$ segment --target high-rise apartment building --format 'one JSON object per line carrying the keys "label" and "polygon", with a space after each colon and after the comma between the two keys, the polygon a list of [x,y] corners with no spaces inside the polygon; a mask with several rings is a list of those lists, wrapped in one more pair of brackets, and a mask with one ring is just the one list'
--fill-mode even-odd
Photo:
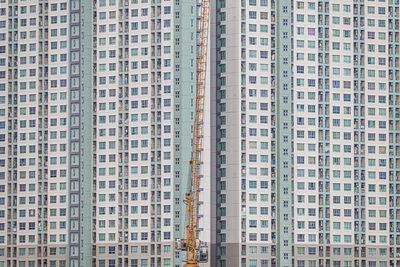
{"label": "high-rise apartment building", "polygon": [[[214,0],[211,15],[208,89],[206,100],[205,142],[200,215],[200,238],[210,243],[210,260],[207,266],[287,267],[291,266],[376,267],[400,267],[400,4],[398,0]],[[185,254],[174,250],[174,239],[184,237],[185,211],[184,196],[188,189],[196,79],[197,0],[0,0],[0,267],[67,266],[75,267],[98,266],[178,267],[184,263]]]}
{"label": "high-rise apartment building", "polygon": [[216,0],[213,8],[212,45],[212,74],[211,87],[216,103],[213,111],[216,166],[212,169],[216,191],[213,219],[213,243],[216,253],[212,258],[212,266],[335,266],[400,266],[400,222],[399,123],[400,63],[399,0],[376,0],[354,1],[340,0],[320,1]]}
{"label": "high-rise apartment building", "polygon": [[[188,188],[195,90],[197,1],[143,0],[54,1],[50,0],[0,0],[0,266],[178,266],[182,264],[183,254],[174,251],[174,239],[183,236],[185,217],[184,197]],[[206,231],[206,215],[200,221]]]}

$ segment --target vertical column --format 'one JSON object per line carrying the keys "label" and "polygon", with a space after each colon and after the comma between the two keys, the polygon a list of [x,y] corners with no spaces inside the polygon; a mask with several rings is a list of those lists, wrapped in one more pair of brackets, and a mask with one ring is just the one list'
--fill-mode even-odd
{"label": "vertical column", "polygon": [[[49,217],[51,216],[47,203],[48,195],[48,170],[53,158],[49,158],[49,135],[48,129],[52,124],[53,120],[48,117],[48,97],[49,93],[48,70],[48,61],[45,60],[49,55],[48,29],[49,21],[48,17],[49,13],[49,5],[48,1],[39,1],[38,24],[38,43],[39,47],[38,60],[38,65],[35,64],[38,69],[38,121],[38,168],[37,172],[38,186],[38,245],[37,252],[38,258],[37,262],[38,266],[44,266],[48,264],[48,253],[50,252],[47,246],[56,240],[50,240],[50,235],[47,233]],[[52,209],[53,211],[57,212],[57,209]],[[57,124],[57,119],[54,123]]]}
{"label": "vertical column", "polygon": [[[246,116],[246,89],[242,95],[242,89],[246,84],[246,76],[245,69],[240,66],[242,60],[245,67],[246,61],[245,34],[246,28],[246,1],[233,1],[217,0],[216,5],[216,115],[216,186],[216,214],[217,226],[216,240],[217,244],[216,255],[216,266],[220,267],[234,265],[240,265],[242,261],[246,264],[246,215],[248,211],[246,207],[246,156],[245,151],[246,143],[242,144],[242,140],[246,138],[246,122],[240,119]],[[244,45],[241,44],[242,26],[243,23],[243,33]],[[257,208],[253,209],[257,212]]]}
{"label": "vertical column", "polygon": [[[107,155],[109,159],[105,159],[108,165],[118,157],[118,214],[115,218],[118,223],[118,235],[116,239],[118,243],[118,264],[123,264],[128,267],[129,243],[129,175],[129,83],[129,60],[130,56],[129,51],[129,3],[126,1],[119,1],[118,7],[118,11],[107,8],[108,22],[113,23],[118,22],[118,37],[115,37],[111,25],[109,27],[110,33],[106,33],[108,42],[118,46],[118,63],[108,63],[108,74],[117,76],[119,78],[114,81],[110,78],[114,77],[109,75],[109,84],[110,90],[118,81],[118,94],[113,94],[118,97],[118,103],[112,102],[108,103],[108,110],[118,110],[117,120],[118,126],[118,155],[113,154]],[[113,141],[108,140],[109,149],[112,147]],[[114,97],[107,97],[109,101],[115,101]],[[108,201],[112,200],[109,194]],[[109,116],[109,122],[113,115]],[[109,151],[113,153],[116,151]],[[106,12],[100,12],[103,14]]]}
{"label": "vertical column", "polygon": [[[152,195],[152,201],[160,205],[161,213],[154,218],[153,228],[157,229],[157,242],[154,246],[154,250],[157,251],[157,266],[174,266],[173,251],[174,230],[173,219],[173,207],[177,206],[181,203],[175,199],[174,190],[171,182],[174,176],[175,167],[178,168],[182,165],[188,164],[184,159],[174,154],[174,140],[180,137],[181,132],[175,130],[173,121],[171,118],[163,118],[163,114],[172,114],[176,111],[180,110],[181,106],[174,103],[174,73],[178,74],[181,70],[186,68],[186,65],[192,57],[184,58],[183,64],[175,64],[173,51],[178,51],[172,48],[174,41],[175,33],[179,33],[182,31],[187,34],[188,29],[182,25],[174,22],[176,18],[174,7],[174,3],[162,1],[155,9],[157,13],[155,16],[157,20],[161,19],[162,23],[159,28],[155,28],[151,35],[154,46],[157,47],[157,53],[152,59],[151,66],[157,74],[157,78],[152,85],[151,93],[154,100],[155,106],[153,110],[155,122],[154,134],[158,139],[159,144],[152,155],[152,159],[157,162],[161,162],[161,173],[156,182],[156,189]],[[184,229],[181,225],[176,230]],[[174,44],[180,45],[180,40]]]}
{"label": "vertical column", "polygon": [[[93,100],[92,98],[94,82],[92,65],[93,57],[93,36],[94,32],[93,25],[93,7],[91,2],[85,1],[81,1],[80,14],[80,31],[80,52],[81,60],[79,69],[72,67],[71,74],[71,78],[75,73],[79,73],[80,83],[80,103],[73,103],[79,108],[80,122],[80,169],[80,216],[80,261],[80,267],[91,265],[92,245],[92,214],[91,210],[92,196],[92,182],[93,178],[92,169],[93,162],[92,161],[92,128],[93,124],[92,113]],[[71,104],[71,115],[78,115],[78,112],[74,113],[74,106]],[[74,161],[71,156],[72,164]],[[71,25],[73,19],[71,16]],[[71,212],[72,217],[75,214]]]}
{"label": "vertical column", "polygon": [[81,128],[80,106],[81,102],[81,74],[80,70],[81,62],[81,40],[80,36],[81,32],[81,4],[79,0],[75,0],[70,2],[70,23],[69,27],[70,35],[70,88],[69,97],[70,101],[69,120],[70,125],[69,164],[70,173],[69,174],[69,197],[70,201],[69,214],[69,249],[68,253],[69,257],[69,265],[76,267],[80,266],[80,236],[81,228],[80,207],[81,203],[80,186],[81,171],[80,167],[81,161],[81,144],[80,142]]}
{"label": "vertical column", "polygon": [[[396,71],[391,72],[388,49],[391,37],[394,43],[398,43],[399,39],[389,35],[387,15],[388,9],[388,1],[378,1],[372,3],[368,2],[364,4],[364,25],[364,31],[360,30],[358,35],[353,37],[364,39],[365,45],[361,47],[361,55],[358,59],[365,70],[364,74],[365,112],[365,158],[365,181],[365,186],[360,189],[365,188],[365,245],[361,249],[361,258],[361,266],[366,261],[367,266],[375,265],[380,266],[389,265],[387,258],[389,241],[389,196],[389,184],[388,173],[390,165],[389,152],[389,131],[400,131],[400,123],[391,124],[389,120],[390,112],[390,105],[400,105],[399,96],[390,97],[388,86],[389,79],[396,79]],[[397,70],[397,80],[399,74]]]}
{"label": "vertical column", "polygon": [[16,12],[17,7],[12,1],[7,5],[5,0],[1,0],[0,4],[2,7],[0,13],[0,19],[4,23],[0,31],[0,119],[1,126],[0,133],[0,199],[2,204],[1,211],[3,215],[0,221],[0,226],[2,230],[0,234],[0,264],[7,265],[7,258],[11,258],[11,253],[13,246],[11,242],[13,238],[13,234],[16,230],[16,222],[13,214],[16,210],[17,197],[14,193],[12,187],[16,183],[17,177],[17,173],[12,170],[12,151],[7,149],[12,148],[12,143],[17,141],[17,133],[12,132],[12,120],[17,117],[16,106],[12,106],[8,104],[8,96],[11,100],[16,88],[13,77],[17,65],[18,65],[16,44],[18,39],[17,26],[13,20],[17,20]]}
{"label": "vertical column", "polygon": [[363,32],[364,38],[355,38],[353,45],[354,69],[353,67],[354,85],[353,95],[354,101],[354,146],[354,218],[354,255],[355,259],[354,264],[360,266],[360,258],[365,256],[365,249],[364,252],[364,256],[362,256],[362,245],[365,244],[365,234],[366,224],[365,220],[366,216],[365,203],[365,182],[366,176],[365,169],[362,169],[361,162],[365,161],[365,83],[363,79],[365,76],[365,70],[361,60],[361,58],[365,49],[365,32],[360,28],[365,25],[365,19],[363,15],[364,11],[364,6],[362,1],[353,4],[353,20],[355,32],[355,37],[361,36]]}
{"label": "vertical column", "polygon": [[285,151],[291,151],[292,133],[291,121],[292,107],[292,79],[291,74],[292,68],[292,64],[291,60],[292,56],[291,32],[292,22],[292,10],[291,1],[276,1],[277,17],[277,54],[277,100],[276,104],[277,110],[277,171],[277,241],[278,245],[277,250],[277,266],[287,267],[292,265],[292,231],[291,233],[292,215],[291,207],[292,199],[292,160],[289,154],[285,156]]}
{"label": "vertical column", "polygon": [[17,181],[18,177],[17,166],[17,160],[18,151],[17,142],[19,139],[17,129],[18,121],[18,109],[17,105],[18,101],[18,43],[18,6],[17,1],[12,1],[8,3],[7,16],[8,14],[8,32],[6,40],[12,40],[8,43],[7,52],[8,71],[4,71],[4,75],[2,74],[4,78],[4,90],[8,89],[8,96],[3,96],[2,103],[6,104],[8,108],[7,111],[7,121],[6,125],[8,128],[8,145],[4,147],[4,152],[8,157],[8,171],[6,176],[7,182],[2,185],[4,192],[8,193],[7,200],[7,235],[4,239],[4,243],[6,246],[5,254],[7,258],[7,263],[6,264],[11,266],[17,264],[16,260],[17,230],[17,218],[18,214],[17,205],[18,201],[17,194]]}
{"label": "vertical column", "polygon": [[219,192],[217,189],[217,168],[216,164],[217,152],[216,120],[217,114],[217,101],[216,97],[217,93],[216,78],[216,67],[217,69],[216,52],[217,26],[219,21],[217,18],[218,13],[216,9],[217,5],[217,1],[210,1],[210,41],[209,45],[210,49],[209,57],[210,63],[210,74],[209,78],[210,84],[210,89],[209,93],[210,101],[210,153],[210,201],[210,231],[209,262],[211,266],[217,266],[217,249],[220,249],[217,245],[217,235],[219,227],[217,225],[217,192]]}
{"label": "vertical column", "polygon": [[[92,183],[92,203],[91,207],[92,217],[92,231],[91,235],[92,241],[92,265],[95,265],[100,258],[99,256],[100,252],[100,248],[98,242],[98,232],[100,229],[100,219],[97,212],[98,204],[97,202],[100,197],[98,194],[99,193],[98,186],[99,173],[97,169],[98,165],[97,160],[97,153],[99,153],[101,149],[106,149],[106,145],[101,143],[97,136],[98,130],[97,125],[98,103],[100,97],[100,91],[98,87],[97,78],[98,72],[97,60],[98,62],[97,56],[99,52],[98,50],[100,43],[98,39],[98,20],[100,16],[98,14],[98,8],[97,3],[93,3],[93,25],[92,23],[93,31],[92,39],[93,41],[92,53],[93,77],[93,96],[92,103],[93,107],[92,112],[93,119],[92,132],[93,152],[91,156],[93,160],[92,171],[93,178]],[[103,93],[104,97],[107,95]]]}
{"label": "vertical column", "polygon": [[[272,244],[269,252],[271,256],[271,266],[277,265],[278,256],[279,236],[280,227],[279,220],[279,208],[280,203],[278,199],[280,192],[279,193],[278,180],[280,179],[278,171],[279,165],[278,159],[281,152],[285,157],[292,151],[286,147],[282,152],[279,143],[279,129],[281,126],[278,120],[280,117],[280,111],[279,106],[280,100],[278,91],[281,87],[278,78],[280,70],[279,68],[279,51],[280,51],[278,34],[280,34],[278,28],[279,24],[278,17],[279,8],[276,1],[271,1],[269,8],[269,21],[270,25],[264,23],[260,25],[260,32],[264,35],[265,31],[270,33],[270,55],[266,56],[270,59],[266,67],[265,64],[260,64],[260,70],[265,71],[265,67],[269,68],[271,77],[269,82],[270,90],[269,94],[271,107],[270,110],[271,137],[270,142],[267,142],[267,150],[270,144],[270,159],[271,163],[270,172],[270,186],[269,184],[271,195],[270,199],[271,203],[271,219],[270,223]],[[268,0],[264,0],[259,2],[261,6],[269,6]],[[285,104],[289,105],[289,99],[285,97]],[[265,149],[265,143],[262,142],[260,147]],[[289,20],[285,19],[285,23],[289,23]],[[261,265],[265,266],[262,259]],[[265,265],[269,266],[268,261]],[[262,249],[261,251],[262,255],[264,253]],[[260,184],[260,187],[265,187]],[[286,199],[284,203],[286,205]]]}
{"label": "vertical column", "polygon": [[[151,168],[151,184],[152,188],[151,195],[151,202],[152,218],[154,221],[151,228],[151,250],[155,252],[157,248],[161,251],[161,239],[162,241],[161,227],[157,227],[157,223],[161,223],[161,217],[164,212],[160,203],[162,190],[161,185],[162,176],[169,175],[164,173],[164,165],[161,161],[162,148],[164,144],[161,134],[162,121],[161,120],[161,90],[163,77],[162,68],[162,55],[163,53],[161,43],[158,43],[156,37],[161,38],[162,27],[164,28],[162,16],[162,6],[160,1],[153,1],[152,6],[151,28],[152,32],[151,56],[153,61],[151,73],[152,78],[151,97],[152,118],[151,133],[152,159],[153,157]],[[150,263],[156,266],[161,266],[161,257],[153,252]]]}
{"label": "vertical column", "polygon": [[91,167],[92,163],[92,146],[91,142],[92,136],[92,119],[91,115],[92,111],[92,63],[92,8],[91,4],[86,4],[82,3],[78,0],[70,1],[70,109],[69,113],[70,119],[69,169],[70,167],[69,180],[69,196],[70,200],[69,215],[70,222],[69,229],[69,266],[89,266],[91,263],[91,245],[92,241],[91,232],[91,189],[92,171]]}
{"label": "vertical column", "polygon": [[387,12],[388,18],[388,59],[388,68],[389,76],[388,83],[389,105],[389,198],[388,202],[389,206],[389,243],[390,249],[389,253],[390,259],[388,266],[396,266],[400,264],[400,177],[400,171],[398,170],[400,163],[400,130],[398,126],[400,125],[400,110],[399,106],[400,90],[400,46],[399,42],[400,34],[400,26],[399,1],[393,1],[388,2]]}
{"label": "vertical column", "polygon": [[[329,188],[330,170],[329,162],[330,144],[330,120],[329,111],[330,107],[329,102],[330,98],[329,91],[330,88],[329,83],[329,51],[330,47],[329,42],[329,1],[320,1],[315,3],[306,5],[308,9],[316,9],[318,13],[318,53],[315,58],[310,60],[316,61],[318,58],[318,134],[318,184],[317,182],[318,197],[317,201],[319,208],[317,213],[318,219],[318,225],[313,225],[318,228],[318,243],[320,244],[318,248],[318,264],[324,264],[324,257],[329,255],[326,246],[329,234],[330,224],[330,218],[328,214],[330,203],[330,192]],[[307,60],[310,58],[307,54]]]}
{"label": "vertical column", "polygon": [[46,186],[46,182],[38,175],[46,171],[47,160],[46,156],[38,156],[37,145],[41,138],[46,139],[45,133],[47,128],[46,121],[38,119],[38,107],[43,107],[38,104],[39,100],[39,91],[43,92],[47,90],[46,83],[39,83],[39,79],[43,79],[47,75],[44,64],[38,64],[39,54],[46,54],[48,48],[45,40],[39,36],[38,28],[47,27],[47,20],[45,16],[40,18],[37,14],[48,13],[43,5],[44,10],[36,11],[38,1],[34,3],[35,8],[29,9],[23,5],[19,5],[20,12],[19,17],[24,17],[19,20],[21,28],[18,47],[19,51],[18,66],[18,86],[13,101],[15,106],[18,101],[18,115],[21,115],[15,123],[16,128],[19,138],[18,142],[14,146],[14,155],[18,155],[15,159],[13,167],[18,171],[19,175],[17,184],[15,188],[18,193],[18,204],[17,227],[14,231],[18,238],[13,256],[16,256],[19,251],[23,249],[34,252],[27,258],[17,258],[16,263],[21,264],[25,263],[41,265],[47,246],[47,234],[40,233],[38,230],[38,222],[42,222],[47,220],[47,207],[39,207],[38,199],[42,196],[42,191],[47,191]]}
{"label": "vertical column", "polygon": [[[215,123],[216,155],[215,160],[216,196],[215,204],[216,228],[216,237],[215,266],[221,267],[226,266],[227,247],[226,240],[226,231],[227,227],[226,214],[226,207],[225,205],[227,196],[226,185],[226,166],[223,164],[226,163],[226,127],[220,123],[219,117],[221,117],[227,109],[225,85],[226,73],[226,50],[221,44],[221,40],[228,26],[227,19],[227,15],[225,1],[220,0],[214,2],[214,13],[216,22],[215,29],[215,35],[213,35],[215,48],[215,62],[213,62],[213,68],[215,68],[215,98],[216,102]],[[228,248],[228,255],[231,249]],[[233,219],[230,223],[234,223]],[[218,68],[215,66],[221,66]]]}

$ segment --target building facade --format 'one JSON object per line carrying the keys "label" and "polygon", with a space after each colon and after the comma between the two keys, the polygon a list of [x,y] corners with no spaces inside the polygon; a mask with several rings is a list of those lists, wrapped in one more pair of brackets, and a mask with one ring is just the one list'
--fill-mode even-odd
{"label": "building facade", "polygon": [[215,128],[213,157],[217,160],[212,175],[215,179],[216,196],[213,217],[216,229],[212,236],[216,253],[212,258],[214,266],[400,266],[399,200],[398,98],[400,73],[399,48],[399,0],[347,1],[275,1],[259,0],[237,1],[218,0],[213,7],[212,64],[215,68],[212,74],[211,90],[216,102],[212,116]]}
{"label": "building facade", "polygon": [[[301,1],[245,0],[212,0],[208,84],[206,107],[205,144],[200,213],[200,239],[210,243],[209,266],[280,266],[389,267],[400,266],[400,6],[399,0],[315,0]],[[197,0],[98,0],[94,1],[16,0],[0,0],[0,266],[70,266],[74,267],[99,266],[182,266],[186,255],[174,249],[174,240],[184,236],[185,210],[184,198],[188,188],[196,80]]]}
{"label": "building facade", "polygon": [[[183,201],[188,188],[195,90],[197,2],[190,0],[100,0],[96,1],[0,0],[0,210],[0,266],[181,266],[184,254],[174,250],[174,239],[183,237],[186,207]],[[202,229],[209,229],[207,215],[200,219]]]}

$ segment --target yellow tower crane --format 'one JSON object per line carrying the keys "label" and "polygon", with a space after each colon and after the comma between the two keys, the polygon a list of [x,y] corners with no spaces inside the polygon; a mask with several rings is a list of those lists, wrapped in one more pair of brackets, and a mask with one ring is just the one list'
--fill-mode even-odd
{"label": "yellow tower crane", "polygon": [[184,267],[199,267],[198,263],[208,262],[208,251],[206,243],[197,239],[198,229],[199,199],[201,171],[203,142],[204,104],[207,63],[208,37],[209,26],[210,0],[202,0],[200,10],[200,16],[197,63],[197,71],[195,116],[192,149],[190,164],[191,164],[191,185],[190,192],[186,194],[186,238],[176,240],[176,248],[187,252],[187,260]]}

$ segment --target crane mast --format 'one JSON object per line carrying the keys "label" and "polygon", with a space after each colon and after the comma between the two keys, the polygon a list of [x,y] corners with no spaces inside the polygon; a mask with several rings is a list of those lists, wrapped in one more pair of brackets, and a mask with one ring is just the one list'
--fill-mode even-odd
{"label": "crane mast", "polygon": [[199,198],[201,171],[203,142],[204,104],[206,80],[207,58],[208,40],[210,5],[210,0],[202,0],[200,10],[199,33],[197,49],[198,48],[197,62],[195,115],[192,148],[190,164],[191,164],[191,181],[190,192],[186,194],[186,238],[181,240],[177,240],[177,249],[183,250],[187,252],[187,261],[184,267],[199,267],[198,262],[206,262],[208,259],[208,252],[205,243],[197,240],[199,207]]}

